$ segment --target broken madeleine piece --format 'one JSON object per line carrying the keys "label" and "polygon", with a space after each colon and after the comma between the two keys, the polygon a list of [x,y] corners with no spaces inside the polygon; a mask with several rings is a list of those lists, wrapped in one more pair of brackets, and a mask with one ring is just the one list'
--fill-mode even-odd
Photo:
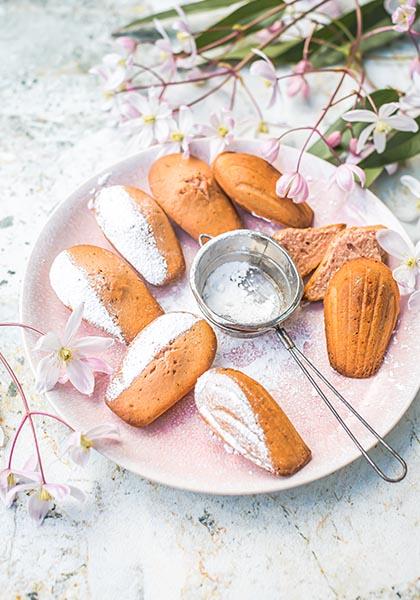
{"label": "broken madeleine piece", "polygon": [[322,227],[296,228],[288,228],[282,229],[272,235],[273,239],[283,246],[296,265],[301,276],[304,277],[311,273],[321,262],[330,243],[337,233],[346,228],[345,224],[333,224]]}

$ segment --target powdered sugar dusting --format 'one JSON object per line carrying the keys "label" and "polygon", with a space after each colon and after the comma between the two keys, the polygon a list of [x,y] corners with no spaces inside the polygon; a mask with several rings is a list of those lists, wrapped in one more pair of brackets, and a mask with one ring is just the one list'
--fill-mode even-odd
{"label": "powdered sugar dusting", "polygon": [[198,380],[195,387],[195,401],[200,414],[220,437],[235,450],[263,468],[272,470],[272,462],[264,438],[264,433],[254,412],[251,407],[245,394],[235,380],[223,373],[219,372],[215,369],[211,369],[202,375]]}
{"label": "powdered sugar dusting", "polygon": [[124,358],[121,367],[119,371],[111,381],[108,387],[106,395],[108,401],[116,399],[122,392],[130,386],[133,381],[145,368],[153,359],[157,354],[171,343],[178,337],[190,329],[200,319],[191,313],[181,312],[175,312],[162,315],[155,320],[139,333],[130,345]]}
{"label": "powdered sugar dusting", "polygon": [[121,341],[124,341],[122,332],[115,319],[108,312],[98,293],[92,285],[85,271],[73,261],[71,255],[68,251],[64,251],[57,255],[52,265],[50,271],[50,279],[51,285],[60,300],[67,306],[74,309],[83,302],[84,306],[83,318],[95,326],[104,330]]}
{"label": "powdered sugar dusting", "polygon": [[159,250],[150,224],[124,186],[118,185],[104,188],[98,192],[91,205],[95,210],[97,222],[108,239],[127,261],[150,283],[154,285],[160,285],[164,283],[168,272],[167,262]]}

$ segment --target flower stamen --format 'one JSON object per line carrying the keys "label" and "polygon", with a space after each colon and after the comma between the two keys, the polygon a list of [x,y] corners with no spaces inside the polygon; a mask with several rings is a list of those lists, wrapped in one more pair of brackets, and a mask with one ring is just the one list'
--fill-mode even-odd
{"label": "flower stamen", "polygon": [[66,347],[62,347],[59,351],[59,357],[62,361],[66,363],[72,359],[72,353],[71,349]]}

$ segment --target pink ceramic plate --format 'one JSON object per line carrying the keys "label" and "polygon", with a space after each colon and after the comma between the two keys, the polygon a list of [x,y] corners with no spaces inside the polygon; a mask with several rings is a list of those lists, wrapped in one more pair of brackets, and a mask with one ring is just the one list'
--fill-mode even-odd
{"label": "pink ceramic plate", "polygon": [[[123,441],[105,451],[106,456],[120,465],[149,479],[175,487],[214,494],[249,494],[283,490],[316,480],[355,460],[360,454],[316,395],[272,333],[252,340],[234,339],[218,332],[219,345],[215,365],[240,369],[261,382],[281,405],[312,450],[313,460],[294,476],[286,478],[275,477],[225,449],[222,443],[211,434],[196,412],[192,393],[146,429],[135,429],[121,422],[103,403],[106,377],[98,377],[94,395],[90,398],[80,395],[68,384],[59,386],[47,396],[51,404],[76,429],[87,429],[99,423],[114,421],[120,425]],[[382,367],[376,376],[365,380],[347,379],[333,372],[328,363],[323,326],[322,303],[304,306],[287,322],[287,328],[296,342],[381,435],[385,435],[398,421],[414,398],[420,382],[420,321],[403,303],[399,324]],[[56,209],[40,234],[29,261],[24,282],[21,313],[23,321],[43,330],[61,330],[69,314],[50,288],[48,274],[51,262],[61,250],[78,243],[90,243],[109,248],[87,206],[91,194],[103,184],[132,184],[148,190],[147,173],[159,150],[153,148],[129,158],[109,169],[109,177],[103,174],[88,181]],[[342,222],[361,225],[381,223],[405,235],[397,220],[373,194],[358,188],[346,199],[342,193],[321,181],[329,178],[334,171],[334,166],[308,154],[303,161],[303,173],[312,179],[311,189],[314,199],[310,201],[315,211],[315,225]],[[180,283],[153,292],[166,310],[189,310],[197,314],[198,310],[185,277]],[[298,155],[295,149],[283,147],[278,165],[281,170],[293,169]],[[276,229],[274,225],[244,214],[245,226],[270,233]],[[188,266],[197,250],[197,244],[178,230]],[[258,154],[260,142],[243,140],[235,143],[232,149]],[[358,427],[353,416],[343,413],[367,446],[373,446],[373,438]],[[193,153],[206,160],[208,156],[208,141],[200,140],[193,144]],[[31,364],[35,365],[40,357],[31,350],[35,337],[26,332],[25,343]],[[109,357],[115,364],[123,349],[119,346],[113,349]],[[84,333],[98,333],[86,324]]]}

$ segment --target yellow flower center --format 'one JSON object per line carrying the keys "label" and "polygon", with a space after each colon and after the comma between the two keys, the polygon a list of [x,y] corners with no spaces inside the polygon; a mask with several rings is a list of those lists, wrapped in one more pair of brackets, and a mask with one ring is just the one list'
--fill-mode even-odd
{"label": "yellow flower center", "polygon": [[420,199],[416,204],[416,209],[420,211]]}
{"label": "yellow flower center", "polygon": [[392,129],[392,127],[385,122],[379,120],[376,125],[375,130],[376,132],[381,133],[389,133]]}
{"label": "yellow flower center", "polygon": [[229,132],[228,128],[226,126],[222,125],[220,125],[217,130],[219,135],[222,137],[225,137]]}
{"label": "yellow flower center", "polygon": [[7,477],[7,484],[8,488],[10,488],[16,485],[16,479],[13,473],[9,473],[9,474]]}
{"label": "yellow flower center", "polygon": [[268,88],[272,87],[272,83],[271,81],[267,79],[263,79],[263,82],[264,86]]}
{"label": "yellow flower center", "polygon": [[156,118],[155,115],[151,114],[147,115],[144,115],[143,118],[144,123],[150,125],[156,122]]}
{"label": "yellow flower center", "polygon": [[182,132],[178,131],[175,131],[171,133],[170,138],[173,141],[178,142],[182,142],[184,138],[184,134]]}
{"label": "yellow flower center", "polygon": [[93,448],[93,442],[88,438],[85,435],[81,434],[80,439],[80,443],[81,447],[85,450],[89,450],[92,446]]}
{"label": "yellow flower center", "polygon": [[269,132],[269,129],[267,123],[264,121],[260,121],[260,122],[257,129],[258,132],[261,133],[265,134]]}
{"label": "yellow flower center", "polygon": [[71,349],[64,347],[62,347],[59,351],[59,355],[60,359],[64,362],[67,362],[72,359],[72,353]]}
{"label": "yellow flower center", "polygon": [[179,41],[185,41],[189,39],[190,35],[186,32],[178,32],[176,36]]}
{"label": "yellow flower center", "polygon": [[169,56],[169,53],[165,51],[162,50],[160,53],[160,60],[162,61],[166,60]]}
{"label": "yellow flower center", "polygon": [[53,500],[53,496],[43,487],[42,487],[39,493],[39,496],[40,500],[45,501],[49,501]]}
{"label": "yellow flower center", "polygon": [[245,25],[238,23],[237,23],[233,25],[232,28],[233,31],[242,31],[245,27]]}
{"label": "yellow flower center", "polygon": [[116,93],[112,90],[104,90],[103,93],[104,98],[107,99],[111,99],[115,94]]}
{"label": "yellow flower center", "polygon": [[408,266],[410,268],[414,268],[416,265],[416,261],[415,257],[408,257],[405,262],[406,266]]}

